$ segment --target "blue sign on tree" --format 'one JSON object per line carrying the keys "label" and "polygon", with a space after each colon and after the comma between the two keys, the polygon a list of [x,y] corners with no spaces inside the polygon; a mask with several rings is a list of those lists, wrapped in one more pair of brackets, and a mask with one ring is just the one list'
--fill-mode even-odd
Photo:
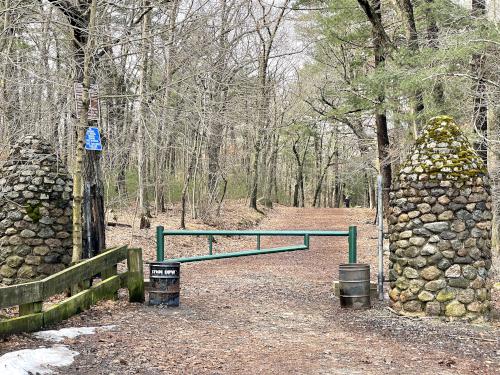
{"label": "blue sign on tree", "polygon": [[85,137],[85,149],[88,150],[98,151],[102,151],[102,147],[100,134],[98,128],[96,127],[89,127],[86,132]]}

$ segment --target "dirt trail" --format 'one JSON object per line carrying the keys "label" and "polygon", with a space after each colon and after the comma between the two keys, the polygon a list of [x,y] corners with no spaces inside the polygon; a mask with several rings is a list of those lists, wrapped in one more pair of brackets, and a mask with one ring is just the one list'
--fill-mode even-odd
{"label": "dirt trail", "polygon": [[[80,353],[73,365],[61,372],[67,374],[387,374],[498,374],[500,349],[498,341],[499,332],[498,325],[469,325],[460,323],[446,324],[436,320],[402,318],[393,314],[381,304],[368,311],[356,312],[342,310],[332,292],[332,280],[337,279],[338,264],[347,261],[347,238],[312,238],[311,250],[182,265],[181,307],[169,309],[127,303],[123,300],[103,303],[65,322],[62,326],[91,326],[115,324],[116,329],[64,342]],[[359,225],[358,261],[376,265],[375,230],[372,224],[373,212],[359,209],[305,209],[277,208],[261,225],[261,229],[345,229],[351,224]],[[1,344],[2,351],[36,346],[45,344],[27,335],[21,335]],[[262,242],[275,245],[294,241],[279,238]],[[198,253],[206,253],[206,241],[202,241]],[[238,244],[252,246],[253,242],[244,240]]]}

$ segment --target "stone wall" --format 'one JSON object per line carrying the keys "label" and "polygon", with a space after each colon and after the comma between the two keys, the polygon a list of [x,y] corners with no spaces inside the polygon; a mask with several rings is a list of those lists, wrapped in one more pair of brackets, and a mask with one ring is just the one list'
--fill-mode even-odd
{"label": "stone wall", "polygon": [[450,117],[441,116],[431,120],[424,130],[401,169],[398,182],[394,183],[390,195],[389,231],[390,235],[390,296],[394,308],[404,313],[416,314],[441,315],[471,319],[486,317],[489,311],[491,297],[488,273],[491,266],[491,199],[487,173],[482,161],[474,151],[465,136]]}
{"label": "stone wall", "polygon": [[72,183],[67,171],[49,144],[34,136],[27,136],[13,146],[7,160],[0,168],[0,285],[8,285],[44,277],[61,270],[70,264],[72,243],[71,234],[71,201]]}

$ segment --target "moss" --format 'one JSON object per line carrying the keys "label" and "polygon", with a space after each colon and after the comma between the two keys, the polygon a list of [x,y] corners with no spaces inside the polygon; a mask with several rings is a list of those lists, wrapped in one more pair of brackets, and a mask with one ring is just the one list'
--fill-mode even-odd
{"label": "moss", "polygon": [[26,211],[28,216],[36,223],[41,219],[40,209],[40,205],[32,205],[28,204],[25,208]]}
{"label": "moss", "polygon": [[43,313],[36,313],[22,316],[10,319],[0,321],[0,336],[2,336],[16,333],[29,332],[38,330],[43,327]]}
{"label": "moss", "polygon": [[[438,178],[438,174],[445,179],[448,177],[453,180],[468,180],[474,177],[483,175],[487,173],[486,168],[482,160],[474,150],[463,133],[450,116],[439,116],[432,118],[424,128],[420,137],[416,140],[413,152],[408,160],[403,164],[403,168],[411,168],[412,172],[406,174],[418,173],[417,174],[425,173],[429,175],[429,180],[434,180]],[[437,147],[441,143],[446,143],[446,147]]]}

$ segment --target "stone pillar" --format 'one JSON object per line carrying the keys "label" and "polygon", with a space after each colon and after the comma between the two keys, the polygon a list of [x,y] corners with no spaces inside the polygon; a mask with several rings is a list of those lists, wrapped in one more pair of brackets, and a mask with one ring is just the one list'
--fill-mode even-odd
{"label": "stone pillar", "polygon": [[400,172],[398,181],[393,184],[390,196],[389,230],[390,236],[390,298],[395,309],[408,314],[443,315],[449,317],[458,317],[472,320],[488,317],[491,298],[491,281],[487,278],[491,264],[491,199],[487,171],[481,159],[472,148],[466,137],[450,117],[441,116],[431,119],[416,142]]}
{"label": "stone pillar", "polygon": [[66,169],[49,144],[34,136],[27,136],[13,146],[7,160],[0,168],[0,286],[42,278],[63,269],[70,264],[72,244],[71,233],[72,201],[71,203],[72,181]]}

